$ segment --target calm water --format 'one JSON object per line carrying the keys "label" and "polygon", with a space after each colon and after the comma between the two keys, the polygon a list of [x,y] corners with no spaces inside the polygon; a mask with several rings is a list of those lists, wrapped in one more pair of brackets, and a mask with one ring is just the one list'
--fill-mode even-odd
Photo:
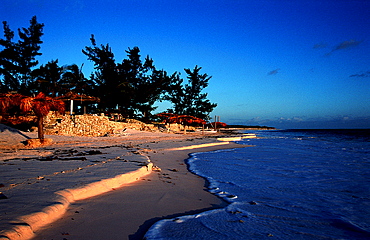
{"label": "calm water", "polygon": [[193,154],[188,161],[190,170],[208,179],[211,192],[227,200],[230,204],[225,208],[204,212],[200,214],[159,221],[146,234],[147,239],[370,239],[370,130],[286,130],[282,131],[259,131],[253,132],[263,139],[252,139],[239,142],[243,144],[254,145],[254,147]]}

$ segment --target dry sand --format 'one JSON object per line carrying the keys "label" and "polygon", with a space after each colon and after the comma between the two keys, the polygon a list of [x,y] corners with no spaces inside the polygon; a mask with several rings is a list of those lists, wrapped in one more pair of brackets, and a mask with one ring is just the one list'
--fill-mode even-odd
{"label": "dry sand", "polygon": [[[141,239],[147,230],[153,223],[162,218],[169,218],[179,215],[190,214],[225,205],[222,200],[207,192],[205,188],[205,180],[189,172],[184,161],[190,152],[207,151],[229,148],[244,147],[233,143],[219,142],[214,136],[195,134],[186,135],[143,132],[128,130],[126,136],[93,138],[81,137],[46,136],[54,141],[52,145],[36,149],[26,149],[19,143],[28,137],[35,137],[35,133],[24,133],[13,130],[3,129],[0,133],[0,142],[6,150],[0,150],[0,175],[6,176],[6,181],[0,189],[9,199],[0,199],[1,218],[0,225],[3,229],[32,227],[31,233],[25,233],[21,236],[14,234],[11,239],[80,239]],[[35,218],[18,218],[36,212],[43,212],[53,204],[53,216],[41,221],[39,215]],[[100,180],[120,178],[141,170],[141,172],[126,179],[107,183]],[[72,198],[65,191],[58,195],[54,193],[66,189],[76,190]],[[149,159],[154,166],[158,166],[160,170],[151,171],[147,165]],[[54,210],[55,201],[61,209]],[[85,195],[78,198],[82,188]],[[11,182],[16,183],[15,187],[10,187]],[[16,140],[11,140],[13,135],[17,136]],[[60,206],[60,202],[68,204]],[[61,201],[60,196],[65,197]],[[198,146],[193,148],[188,146]]]}

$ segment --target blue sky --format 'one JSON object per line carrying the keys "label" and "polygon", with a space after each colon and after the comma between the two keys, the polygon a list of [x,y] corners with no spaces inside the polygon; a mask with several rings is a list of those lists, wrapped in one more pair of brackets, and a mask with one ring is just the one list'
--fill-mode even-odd
{"label": "blue sky", "polygon": [[[28,27],[30,18],[36,14],[39,22],[45,23],[40,63],[45,65],[48,61],[58,59],[60,64],[84,64],[84,72],[88,77],[93,69],[91,64],[80,51],[86,46],[90,46],[90,35],[94,34],[98,44],[110,44],[118,63],[126,57],[125,50],[138,45],[143,56],[149,54],[157,68],[166,70],[169,74],[179,70],[185,79],[184,68],[193,68],[197,65],[202,67],[202,72],[212,76],[209,87],[205,89],[211,102],[215,102],[219,105],[210,116],[219,115],[222,121],[231,124],[264,125],[282,128],[370,128],[370,0],[311,0],[307,1],[275,0],[200,0],[196,1],[158,0],[54,0],[3,0],[0,9],[0,21],[7,21],[13,30],[22,27]],[[169,104],[160,104],[158,111],[166,109]]]}

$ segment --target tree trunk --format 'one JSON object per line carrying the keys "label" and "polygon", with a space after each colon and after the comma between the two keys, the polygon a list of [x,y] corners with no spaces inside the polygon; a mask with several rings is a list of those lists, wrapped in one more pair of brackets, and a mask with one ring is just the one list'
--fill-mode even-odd
{"label": "tree trunk", "polygon": [[44,141],[44,135],[43,122],[43,118],[42,116],[38,116],[37,119],[38,135],[38,137],[40,141],[40,143],[43,143]]}

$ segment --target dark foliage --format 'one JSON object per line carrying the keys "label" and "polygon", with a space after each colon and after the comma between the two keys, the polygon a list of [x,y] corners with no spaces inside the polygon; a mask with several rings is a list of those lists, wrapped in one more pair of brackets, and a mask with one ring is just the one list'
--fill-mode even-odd
{"label": "dark foliage", "polygon": [[28,95],[31,94],[30,87],[32,80],[31,72],[34,67],[38,65],[36,57],[41,55],[40,51],[41,37],[43,34],[43,29],[44,25],[37,22],[36,15],[30,21],[30,27],[18,29],[19,40],[15,43],[13,40],[15,34],[10,28],[6,21],[3,22],[4,35],[5,39],[0,39],[0,46],[3,48],[0,52],[0,76],[2,77],[0,80],[0,88],[2,92],[11,91],[17,91],[20,93]]}
{"label": "dark foliage", "polygon": [[30,27],[18,29],[18,40],[14,41],[15,33],[10,28],[6,21],[3,22],[4,38],[0,39],[0,93],[16,92],[28,96],[35,96],[42,91],[46,97],[59,97],[71,93],[95,97],[101,100],[91,104],[96,111],[103,112],[119,112],[125,117],[137,118],[146,121],[151,119],[156,102],[166,100],[171,102],[174,107],[168,111],[178,114],[189,115],[205,119],[217,105],[207,100],[207,94],[201,92],[206,88],[211,77],[206,74],[200,74],[201,67],[196,66],[193,70],[185,69],[187,75],[187,84],[180,78],[180,74],[176,72],[170,75],[162,69],[157,69],[152,59],[147,55],[143,60],[140,54],[140,49],[136,47],[126,50],[127,58],[117,62],[109,44],[103,45],[97,45],[94,35],[91,35],[91,46],[86,46],[82,51],[93,64],[95,70],[87,80],[82,72],[82,68],[74,64],[59,67],[58,58],[38,67],[36,57],[41,55],[40,47],[44,24],[38,23],[35,15],[30,21]]}
{"label": "dark foliage", "polygon": [[188,83],[184,85],[184,80],[179,77],[179,73],[173,76],[173,81],[169,91],[165,98],[173,103],[173,109],[169,109],[169,112],[173,112],[177,114],[184,115],[188,115],[204,119],[207,119],[209,114],[218,105],[210,102],[207,98],[207,94],[202,92],[204,88],[208,87],[208,81],[212,78],[206,74],[200,74],[201,67],[195,66],[194,70],[186,69],[184,70],[188,75]]}

